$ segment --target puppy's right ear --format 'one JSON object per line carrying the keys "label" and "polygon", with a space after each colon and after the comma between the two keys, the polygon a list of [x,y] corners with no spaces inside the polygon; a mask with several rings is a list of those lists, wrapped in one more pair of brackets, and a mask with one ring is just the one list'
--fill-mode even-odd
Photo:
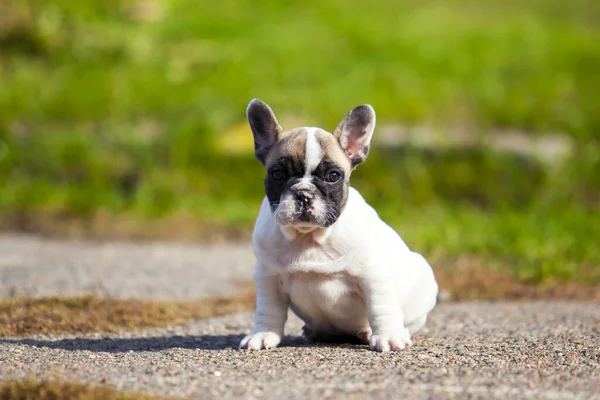
{"label": "puppy's right ear", "polygon": [[255,156],[264,166],[267,154],[272,147],[280,137],[283,131],[270,107],[265,103],[257,99],[253,99],[249,104],[247,108],[247,118],[254,136]]}

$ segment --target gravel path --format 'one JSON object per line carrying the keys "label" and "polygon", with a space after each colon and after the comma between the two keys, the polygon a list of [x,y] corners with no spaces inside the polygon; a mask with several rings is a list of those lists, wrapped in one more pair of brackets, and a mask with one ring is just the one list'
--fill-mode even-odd
{"label": "gravel path", "polygon": [[[443,304],[436,308],[426,329],[417,335],[410,351],[382,355],[354,345],[328,346],[307,344],[300,338],[288,337],[284,347],[266,351],[241,351],[233,348],[251,326],[252,314],[228,316],[168,329],[154,329],[143,333],[73,338],[0,339],[0,377],[67,375],[92,383],[108,383],[122,389],[219,399],[242,398],[357,398],[369,395],[375,398],[473,398],[590,399],[600,394],[600,307],[594,304],[559,302],[534,302],[530,303],[477,303]],[[297,334],[301,325],[297,319],[289,321],[288,333]]]}
{"label": "gravel path", "polygon": [[185,245],[181,244],[73,241],[45,239],[27,236],[0,235],[0,298],[23,296],[77,295],[90,294],[121,298],[188,299],[233,294],[238,288],[237,284],[251,280],[254,268],[255,260],[250,244],[224,245]]}
{"label": "gravel path", "polygon": [[[252,327],[252,315],[246,313],[196,322],[183,326],[114,335],[62,336],[23,338],[0,338],[0,380],[30,376],[67,376],[95,384],[107,383],[119,389],[201,398],[360,398],[369,395],[374,398],[473,398],[590,399],[600,397],[600,307],[594,303],[564,302],[537,302],[507,303],[478,303],[441,304],[433,312],[426,328],[415,336],[413,347],[407,351],[391,354],[373,353],[363,346],[343,345],[335,346],[310,344],[298,337],[302,323],[290,317],[285,345],[273,350],[256,352],[235,350],[242,335]],[[251,278],[253,259],[249,245],[229,246],[188,246],[168,244],[136,244],[68,242],[11,236],[0,236],[0,275],[2,296],[24,293],[37,295],[93,292],[98,285],[109,295],[125,297],[193,298],[235,291],[232,279]]]}

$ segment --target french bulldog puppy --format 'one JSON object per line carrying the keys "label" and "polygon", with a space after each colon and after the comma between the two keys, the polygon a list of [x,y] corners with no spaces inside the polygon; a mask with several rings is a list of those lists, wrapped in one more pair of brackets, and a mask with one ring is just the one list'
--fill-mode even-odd
{"label": "french bulldog puppy", "polygon": [[257,291],[254,329],[240,342],[240,348],[265,349],[277,346],[283,337],[288,307],[305,322],[304,336],[315,341],[357,341],[369,345],[371,349],[382,352],[403,350],[411,345],[411,336],[425,324],[428,313],[435,307],[438,287],[431,267],[421,255],[410,250],[397,233],[379,218],[378,214],[348,182],[352,171],[366,159],[375,125],[375,113],[371,105],[360,105],[349,112],[332,133],[316,127],[303,127],[284,131],[270,107],[262,101],[255,99],[248,104],[247,117],[254,136],[255,156],[266,168],[265,190],[266,196],[261,206],[253,234],[253,248],[257,261],[254,277]]}

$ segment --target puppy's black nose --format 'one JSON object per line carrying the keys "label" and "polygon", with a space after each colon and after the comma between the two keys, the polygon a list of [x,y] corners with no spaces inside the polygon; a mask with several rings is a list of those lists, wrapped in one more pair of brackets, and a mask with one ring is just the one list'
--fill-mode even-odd
{"label": "puppy's black nose", "polygon": [[300,190],[295,193],[296,199],[301,205],[308,206],[312,203],[313,198],[313,194],[311,192],[304,190]]}

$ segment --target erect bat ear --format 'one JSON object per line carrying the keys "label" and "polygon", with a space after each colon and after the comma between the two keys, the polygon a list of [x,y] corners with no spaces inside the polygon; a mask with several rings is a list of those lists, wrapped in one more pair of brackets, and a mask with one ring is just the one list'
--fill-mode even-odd
{"label": "erect bat ear", "polygon": [[253,99],[249,104],[247,108],[247,118],[254,136],[255,157],[264,165],[266,157],[272,147],[280,137],[283,131],[270,107],[265,103],[257,99]]}
{"label": "erect bat ear", "polygon": [[369,151],[369,147],[376,123],[376,116],[373,107],[367,104],[356,107],[348,113],[335,129],[334,134],[337,138],[342,148],[351,161],[353,168],[365,161]]}

